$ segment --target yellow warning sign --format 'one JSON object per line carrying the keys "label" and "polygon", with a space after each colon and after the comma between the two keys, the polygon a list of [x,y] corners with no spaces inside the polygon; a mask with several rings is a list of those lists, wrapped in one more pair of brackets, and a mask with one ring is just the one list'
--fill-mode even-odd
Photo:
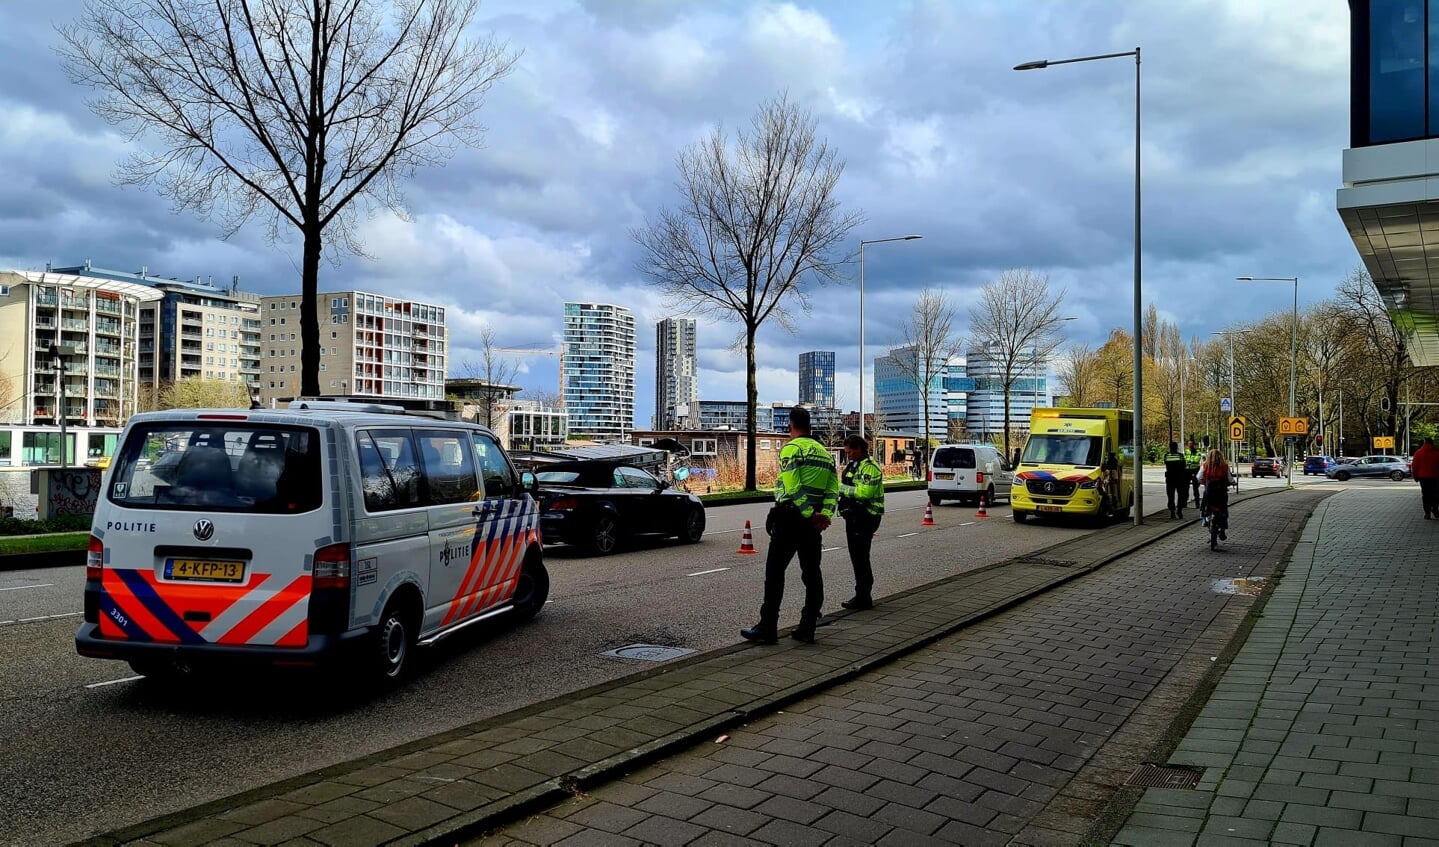
{"label": "yellow warning sign", "polygon": [[1241,442],[1245,440],[1245,434],[1246,420],[1241,416],[1234,416],[1230,418],[1228,423],[1230,435],[1230,440],[1234,442]]}
{"label": "yellow warning sign", "polygon": [[1279,420],[1279,435],[1306,435],[1308,430],[1308,419],[1300,417],[1281,417]]}
{"label": "yellow warning sign", "polygon": [[1395,436],[1375,436],[1372,440],[1374,449],[1395,449]]}

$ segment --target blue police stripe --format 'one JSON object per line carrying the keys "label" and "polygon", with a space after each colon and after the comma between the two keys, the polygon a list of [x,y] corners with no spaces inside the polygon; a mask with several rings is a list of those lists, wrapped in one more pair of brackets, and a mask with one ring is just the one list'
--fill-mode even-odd
{"label": "blue police stripe", "polygon": [[138,601],[164,626],[183,643],[202,644],[207,643],[204,638],[194,631],[154,592],[153,588],[138,572],[130,570],[118,570],[116,571]]}

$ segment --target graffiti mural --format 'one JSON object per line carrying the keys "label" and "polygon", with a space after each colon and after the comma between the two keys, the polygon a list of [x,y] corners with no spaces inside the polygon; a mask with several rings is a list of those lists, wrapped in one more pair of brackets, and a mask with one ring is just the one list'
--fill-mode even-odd
{"label": "graffiti mural", "polygon": [[47,504],[49,516],[74,515],[91,515],[95,512],[103,471],[96,468],[66,468],[62,469],[47,469],[49,480]]}

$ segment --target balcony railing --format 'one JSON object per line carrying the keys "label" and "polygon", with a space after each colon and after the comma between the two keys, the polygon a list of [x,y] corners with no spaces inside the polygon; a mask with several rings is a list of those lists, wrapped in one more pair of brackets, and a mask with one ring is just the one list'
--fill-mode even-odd
{"label": "balcony railing", "polygon": [[95,330],[98,333],[102,333],[116,336],[121,335],[121,325],[119,321],[109,320],[97,320]]}
{"label": "balcony railing", "polygon": [[52,293],[50,294],[37,294],[34,299],[37,306],[44,306],[53,307],[58,304],[58,297]]}
{"label": "balcony railing", "polygon": [[120,377],[121,373],[120,368],[116,366],[99,363],[95,364],[94,373],[98,376]]}
{"label": "balcony railing", "polygon": [[87,320],[68,319],[64,319],[60,322],[62,329],[70,331],[83,332],[88,332],[89,328],[89,324]]}
{"label": "balcony railing", "polygon": [[119,301],[114,299],[101,297],[96,299],[96,312],[101,313],[117,315],[118,316],[122,314],[122,309]]}
{"label": "balcony railing", "polygon": [[83,310],[88,311],[90,302],[88,297],[63,297],[60,304],[64,309]]}

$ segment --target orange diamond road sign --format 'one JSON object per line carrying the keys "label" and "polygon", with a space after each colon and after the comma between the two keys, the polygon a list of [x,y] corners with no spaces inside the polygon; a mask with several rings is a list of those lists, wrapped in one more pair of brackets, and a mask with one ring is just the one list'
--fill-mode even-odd
{"label": "orange diamond road sign", "polygon": [[1279,435],[1303,435],[1307,434],[1308,426],[1308,419],[1299,417],[1281,417],[1279,420]]}

